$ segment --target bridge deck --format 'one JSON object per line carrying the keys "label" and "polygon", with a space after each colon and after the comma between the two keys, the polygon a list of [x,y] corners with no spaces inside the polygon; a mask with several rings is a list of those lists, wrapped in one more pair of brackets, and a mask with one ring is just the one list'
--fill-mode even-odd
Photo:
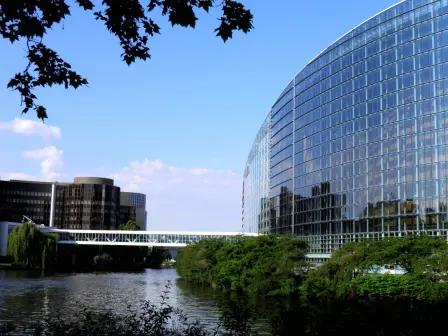
{"label": "bridge deck", "polygon": [[183,247],[190,243],[200,241],[198,240],[209,238],[223,238],[228,239],[234,236],[240,235],[257,236],[253,233],[229,232],[197,232],[175,231],[120,231],[98,230],[64,230],[48,228],[43,228],[44,231],[56,233],[59,235],[59,244],[66,244],[93,245],[110,245],[133,246],[153,246],[176,247]]}

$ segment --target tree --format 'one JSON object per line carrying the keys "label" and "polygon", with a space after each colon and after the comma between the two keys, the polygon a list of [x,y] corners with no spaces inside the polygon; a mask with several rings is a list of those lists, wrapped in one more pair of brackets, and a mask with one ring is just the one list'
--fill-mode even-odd
{"label": "tree", "polygon": [[43,232],[33,224],[28,222],[15,227],[8,237],[7,252],[10,257],[17,263],[35,267],[41,267],[42,269],[46,269],[52,266],[56,258],[56,247],[58,238],[57,235]]}
{"label": "tree", "polygon": [[213,275],[212,271],[217,262],[216,257],[217,252],[219,251],[226,242],[224,238],[213,238],[209,239],[203,239],[197,242],[194,242],[188,245],[177,255],[176,262],[176,269],[178,274],[183,278],[189,281],[201,284],[209,284],[213,282]]}
{"label": "tree", "polygon": [[[71,65],[61,58],[58,53],[45,45],[43,40],[48,31],[71,15],[70,8],[66,0],[0,0],[0,35],[12,43],[26,43],[26,56],[28,63],[25,69],[10,80],[7,87],[19,92],[24,106],[22,113],[26,113],[31,109],[37,113],[38,118],[45,120],[48,115],[45,107],[36,103],[37,97],[34,92],[35,88],[56,85],[75,88],[88,85],[88,81],[72,69]],[[168,16],[168,21],[173,25],[195,28],[197,20],[197,12],[202,10],[208,13],[211,7],[220,7],[222,13],[219,19],[220,24],[215,30],[217,36],[221,37],[224,42],[233,37],[233,31],[249,32],[252,28],[253,15],[240,1],[232,0],[110,0],[102,0],[101,5],[89,0],[75,0],[74,5],[92,13],[94,18],[104,23],[107,29],[118,38],[123,51],[121,57],[129,65],[138,59],[143,60],[150,58],[148,43],[150,38],[156,34],[160,34],[160,27],[151,17],[156,9],[160,9],[163,16]]]}
{"label": "tree", "polygon": [[305,276],[308,266],[305,258],[309,247],[306,242],[295,237],[267,235],[254,237],[238,236],[228,240],[222,239],[205,239],[187,246],[178,256],[176,266],[179,275],[189,281],[208,284],[214,284],[229,290],[274,296],[281,295],[288,295],[297,291]]}
{"label": "tree", "polygon": [[101,269],[104,269],[109,268],[112,266],[113,262],[113,258],[107,253],[102,253],[100,254],[95,256],[93,260],[93,264],[97,267]]}
{"label": "tree", "polygon": [[[409,296],[415,299],[428,301],[428,302],[444,300],[448,297],[448,246],[444,238],[421,235],[397,238],[383,239],[376,241],[369,240],[347,243],[334,252],[333,256],[318,269],[311,272],[303,287],[303,292],[307,299],[343,299],[353,295],[404,296]],[[380,274],[376,274],[379,266],[394,264],[400,265],[407,273],[398,277]]]}
{"label": "tree", "polygon": [[120,226],[120,230],[137,231],[141,230],[141,228],[137,225],[135,221],[131,220],[128,220],[126,224],[121,224]]}
{"label": "tree", "polygon": [[150,266],[148,267],[153,268],[157,269],[160,268],[161,264],[169,258],[169,252],[167,249],[159,247],[152,247],[149,253],[146,258],[146,263]]}

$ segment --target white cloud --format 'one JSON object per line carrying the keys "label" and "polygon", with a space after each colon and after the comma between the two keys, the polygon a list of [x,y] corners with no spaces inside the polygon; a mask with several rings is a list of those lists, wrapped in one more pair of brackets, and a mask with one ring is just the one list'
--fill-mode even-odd
{"label": "white cloud", "polygon": [[30,136],[33,135],[37,135],[42,137],[48,140],[52,138],[59,139],[61,138],[61,131],[59,127],[46,125],[42,122],[33,121],[20,118],[16,118],[10,121],[4,122],[0,122],[0,132],[12,132],[17,134]]}
{"label": "white cloud", "polygon": [[164,230],[239,231],[241,226],[241,197],[242,179],[230,171],[214,170],[201,168],[193,169],[187,169],[170,166],[159,160],[153,161],[146,159],[141,162],[132,162],[120,171],[111,175],[116,185],[120,186],[122,191],[132,191],[147,194],[147,209],[148,213],[147,228],[151,230]]}
{"label": "white cloud", "polygon": [[37,178],[36,176],[24,173],[1,173],[0,171],[0,178],[3,180],[38,180],[38,176]]}
{"label": "white cloud", "polygon": [[40,161],[40,176],[43,180],[48,181],[56,181],[60,177],[60,173],[56,171],[63,168],[63,150],[59,150],[54,146],[49,146],[44,148],[36,150],[25,151],[21,154],[24,158],[28,158],[35,159]]}

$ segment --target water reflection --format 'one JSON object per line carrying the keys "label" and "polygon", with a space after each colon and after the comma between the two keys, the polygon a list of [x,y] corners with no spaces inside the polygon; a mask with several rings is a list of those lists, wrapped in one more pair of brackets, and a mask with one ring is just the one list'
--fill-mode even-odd
{"label": "water reflection", "polygon": [[104,311],[110,309],[117,313],[124,312],[129,304],[134,307],[139,305],[142,300],[150,300],[155,303],[160,303],[162,293],[166,288],[167,283],[171,282],[170,292],[167,299],[168,303],[185,311],[189,317],[211,325],[217,323],[219,316],[218,310],[213,300],[213,292],[210,288],[190,286],[179,280],[175,270],[170,269],[166,270],[149,270],[139,273],[87,273],[43,275],[39,272],[11,271],[0,271],[0,322],[12,321],[35,322],[44,314],[60,314],[67,317],[73,316],[82,306],[97,311]]}
{"label": "water reflection", "polygon": [[440,322],[444,320],[448,311],[448,301],[437,304],[404,298],[381,298],[337,301],[324,305],[300,301],[275,299],[237,295],[208,287],[196,286],[178,279],[175,270],[147,270],[141,273],[91,273],[43,275],[35,272],[11,271],[0,271],[0,322],[13,321],[28,324],[40,320],[43,314],[53,315],[60,314],[65,318],[70,318],[83,307],[98,311],[111,310],[116,313],[124,312],[128,304],[137,307],[142,300],[150,300],[154,303],[159,303],[167,282],[171,281],[171,287],[167,302],[173,306],[182,309],[187,316],[213,328],[221,321],[223,325],[242,332],[255,328],[260,334],[285,335],[357,335],[361,333],[365,336],[382,335],[437,335]]}

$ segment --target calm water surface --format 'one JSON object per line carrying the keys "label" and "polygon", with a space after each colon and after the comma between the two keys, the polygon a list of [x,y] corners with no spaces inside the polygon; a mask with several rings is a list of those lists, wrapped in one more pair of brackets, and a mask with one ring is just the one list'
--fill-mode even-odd
{"label": "calm water surface", "polygon": [[171,288],[167,302],[175,307],[181,308],[191,319],[199,319],[203,324],[214,325],[219,321],[219,313],[213,297],[218,293],[207,287],[198,287],[184,282],[179,279],[174,269],[154,270],[149,270],[139,273],[91,273],[59,274],[44,276],[38,272],[0,270],[0,322],[13,321],[32,322],[36,321],[44,314],[50,315],[59,313],[63,316],[70,316],[81,307],[86,307],[94,310],[105,311],[109,309],[118,313],[126,310],[128,304],[136,306],[143,300],[150,300],[155,303],[159,303],[166,284],[171,281]]}

